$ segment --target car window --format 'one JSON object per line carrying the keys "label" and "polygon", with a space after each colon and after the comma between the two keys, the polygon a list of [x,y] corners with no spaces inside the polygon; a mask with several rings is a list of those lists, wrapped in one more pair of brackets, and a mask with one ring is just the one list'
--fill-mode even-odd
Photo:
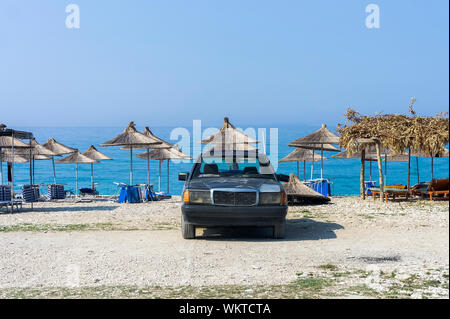
{"label": "car window", "polygon": [[209,157],[207,158],[203,158],[199,161],[197,163],[193,173],[193,178],[217,177],[234,176],[275,179],[275,173],[270,163],[265,162],[261,162],[258,158],[254,159],[240,158],[231,158]]}

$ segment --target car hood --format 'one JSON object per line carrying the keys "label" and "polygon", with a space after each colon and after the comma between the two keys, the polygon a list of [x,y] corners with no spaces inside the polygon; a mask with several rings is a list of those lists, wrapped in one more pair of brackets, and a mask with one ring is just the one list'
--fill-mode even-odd
{"label": "car hood", "polygon": [[203,178],[191,180],[189,184],[189,188],[201,189],[224,188],[239,188],[260,190],[267,191],[280,191],[281,187],[280,183],[274,180],[259,178],[247,178],[243,177],[237,178],[225,178]]}

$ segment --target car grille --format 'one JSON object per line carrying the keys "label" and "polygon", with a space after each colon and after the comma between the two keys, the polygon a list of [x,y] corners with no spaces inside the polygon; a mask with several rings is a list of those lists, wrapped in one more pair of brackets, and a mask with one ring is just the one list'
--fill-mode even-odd
{"label": "car grille", "polygon": [[243,192],[235,191],[237,192],[229,191],[224,191],[214,190],[213,195],[214,205],[241,206],[251,206],[257,204],[257,191],[247,191]]}

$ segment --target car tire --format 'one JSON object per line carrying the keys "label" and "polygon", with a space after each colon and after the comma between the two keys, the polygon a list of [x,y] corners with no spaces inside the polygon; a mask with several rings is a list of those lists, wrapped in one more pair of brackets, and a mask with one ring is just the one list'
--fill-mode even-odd
{"label": "car tire", "polygon": [[183,213],[181,219],[182,237],[185,239],[194,239],[195,237],[195,226],[191,224],[185,223],[183,216]]}
{"label": "car tire", "polygon": [[283,223],[277,224],[273,226],[273,237],[276,239],[281,239],[285,237],[285,232],[286,224],[284,221]]}

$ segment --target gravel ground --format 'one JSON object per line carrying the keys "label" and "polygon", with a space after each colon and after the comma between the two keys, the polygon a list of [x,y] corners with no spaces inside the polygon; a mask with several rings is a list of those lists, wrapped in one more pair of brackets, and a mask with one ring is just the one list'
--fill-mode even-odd
{"label": "gravel ground", "polygon": [[[180,197],[165,201],[130,205],[105,201],[82,203],[59,202],[35,204],[34,210],[15,214],[0,213],[0,297],[46,297],[46,290],[64,287],[74,289],[116,287],[198,287],[199,291],[205,287],[234,287],[231,293],[219,296],[257,297],[261,296],[286,297],[381,297],[448,298],[449,248],[449,203],[421,201],[390,203],[386,204],[370,200],[362,201],[355,197],[334,197],[330,205],[289,207],[287,233],[285,240],[272,240],[270,229],[197,229],[198,240],[182,240],[180,232]],[[118,295],[107,291],[99,297],[137,297],[120,289]],[[274,287],[292,287],[293,282],[298,286],[292,291],[266,294]],[[238,286],[247,288],[241,294],[235,295]],[[309,291],[310,295],[298,295],[301,291]],[[207,296],[215,297],[213,288]],[[312,290],[311,283],[321,284]],[[162,293],[156,296],[173,297]],[[91,295],[97,296],[95,291],[90,291]]]}

